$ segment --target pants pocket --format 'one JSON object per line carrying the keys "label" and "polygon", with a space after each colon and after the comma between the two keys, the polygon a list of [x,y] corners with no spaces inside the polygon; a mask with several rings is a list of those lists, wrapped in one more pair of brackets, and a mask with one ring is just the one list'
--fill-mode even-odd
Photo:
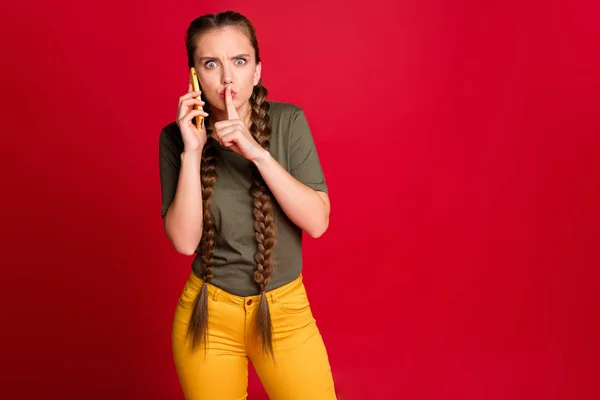
{"label": "pants pocket", "polygon": [[281,310],[286,314],[300,314],[309,310],[310,305],[309,305],[308,301],[304,302],[279,301],[278,303]]}
{"label": "pants pocket", "polygon": [[184,286],[178,301],[179,305],[183,308],[187,310],[193,310],[194,305],[195,301],[200,289],[197,285],[192,282],[188,280]]}
{"label": "pants pocket", "polygon": [[306,292],[302,285],[298,290],[281,297],[277,299],[277,303],[282,312],[289,315],[296,315],[301,314],[306,312],[310,312],[310,304],[308,300]]}

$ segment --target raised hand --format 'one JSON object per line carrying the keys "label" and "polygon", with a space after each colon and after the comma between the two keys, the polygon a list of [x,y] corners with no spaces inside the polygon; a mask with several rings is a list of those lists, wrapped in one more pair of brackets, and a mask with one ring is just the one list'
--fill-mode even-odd
{"label": "raised hand", "polygon": [[192,91],[192,85],[189,84],[187,93],[179,98],[178,113],[176,122],[181,132],[184,145],[184,152],[201,152],[207,140],[205,124],[202,124],[202,128],[199,130],[192,121],[192,118],[199,116],[207,117],[208,115],[205,111],[193,109],[196,104],[202,106],[206,103],[199,99],[201,91]]}
{"label": "raised hand", "polygon": [[245,122],[240,118],[234,105],[231,93],[231,87],[228,85],[225,90],[225,99],[228,119],[214,124],[215,132],[215,138],[224,146],[230,148],[247,159],[253,161],[264,155],[265,150],[258,144],[249,131]]}

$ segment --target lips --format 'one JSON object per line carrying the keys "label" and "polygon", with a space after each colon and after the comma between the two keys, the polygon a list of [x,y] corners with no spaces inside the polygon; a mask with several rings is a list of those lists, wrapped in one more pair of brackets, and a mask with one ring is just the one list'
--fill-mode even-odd
{"label": "lips", "polygon": [[[219,94],[221,98],[225,98],[225,92],[226,94],[225,90],[221,92],[219,93],[221,94]],[[234,90],[231,90],[232,99],[237,94]]]}

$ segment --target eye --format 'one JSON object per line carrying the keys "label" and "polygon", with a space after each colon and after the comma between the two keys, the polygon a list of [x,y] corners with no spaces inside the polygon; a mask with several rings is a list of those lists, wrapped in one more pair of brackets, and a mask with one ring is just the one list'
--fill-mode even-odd
{"label": "eye", "polygon": [[246,64],[247,60],[244,58],[238,58],[237,60],[236,58],[235,65],[242,65]]}
{"label": "eye", "polygon": [[205,67],[211,69],[211,68],[215,68],[217,65],[215,61],[209,61],[205,63]]}

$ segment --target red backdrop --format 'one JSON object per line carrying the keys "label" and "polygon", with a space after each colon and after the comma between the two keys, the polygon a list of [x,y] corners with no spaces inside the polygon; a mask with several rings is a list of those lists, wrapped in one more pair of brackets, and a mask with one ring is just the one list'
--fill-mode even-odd
{"label": "red backdrop", "polygon": [[[305,282],[328,349],[340,399],[597,399],[598,315],[599,218],[600,48],[597,8],[565,1],[373,1],[257,2],[2,2],[2,89],[1,178],[2,262],[1,397],[7,399],[182,399],[171,356],[170,331],[175,305],[190,268],[191,258],[176,254],[164,234],[159,212],[158,137],[160,128],[175,118],[178,97],[186,91],[188,77],[183,39],[188,23],[199,14],[234,8],[255,22],[264,63],[263,80],[273,100],[288,101],[305,108],[329,183],[332,206],[330,230],[319,240],[305,239]],[[253,373],[249,386],[250,399],[266,398]]]}

